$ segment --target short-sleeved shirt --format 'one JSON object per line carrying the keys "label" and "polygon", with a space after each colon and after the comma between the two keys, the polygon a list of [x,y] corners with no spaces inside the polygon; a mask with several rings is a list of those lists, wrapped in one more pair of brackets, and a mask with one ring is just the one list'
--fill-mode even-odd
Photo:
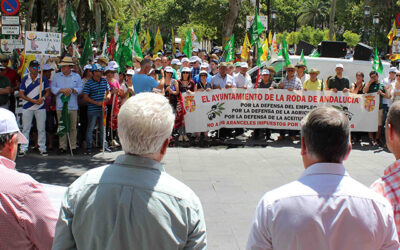
{"label": "short-sleeved shirt", "polygon": [[265,83],[262,81],[259,83],[257,88],[268,88],[272,87],[274,88],[278,88],[278,84],[275,81],[271,80],[267,83]]}
{"label": "short-sleeved shirt", "polygon": [[136,95],[143,92],[152,92],[153,88],[156,88],[159,84],[155,79],[151,77],[144,74],[136,74],[132,76],[132,82],[134,90]]}
{"label": "short-sleeved shirt", "polygon": [[322,90],[322,81],[317,79],[315,82],[311,81],[311,79],[306,80],[303,84],[303,89],[310,90]]}
{"label": "short-sleeved shirt", "polygon": [[227,84],[231,84],[234,88],[235,87],[234,80],[232,76],[228,74],[226,74],[225,78],[221,78],[223,77],[219,74],[221,73],[218,73],[214,76],[213,77],[211,81],[211,84],[213,88],[219,88],[217,87],[224,88],[225,88]]}
{"label": "short-sleeved shirt", "polygon": [[[378,82],[375,82],[371,83],[371,84],[369,88],[368,93],[375,93],[379,91],[380,90],[384,93],[385,93],[385,89],[384,84]],[[383,97],[381,96],[378,97],[380,98],[379,105],[379,109],[382,109],[383,107]]]}
{"label": "short-sleeved shirt", "polygon": [[203,83],[199,82],[197,84],[197,88],[198,90],[201,89],[205,90],[209,88],[211,89],[211,83],[207,81],[205,85]]}
{"label": "short-sleeved shirt", "polygon": [[236,73],[238,74],[234,74],[234,81],[237,88],[243,88],[245,85],[247,88],[251,88],[253,86],[252,84],[252,80],[249,74],[247,72],[245,76],[241,73]]}
{"label": "short-sleeved shirt", "polygon": [[328,82],[328,88],[331,89],[335,88],[339,91],[343,91],[344,88],[350,88],[350,83],[348,79],[344,77],[340,78],[339,79],[336,75],[335,77],[330,78]]}
{"label": "short-sleeved shirt", "polygon": [[[106,91],[109,91],[110,89],[106,79],[102,78],[101,78],[100,82],[96,81],[92,78],[88,81],[87,81],[85,85],[83,90],[83,94],[87,94],[91,99],[95,101],[100,102],[104,100]],[[88,112],[97,112],[102,111],[102,107],[91,103],[88,103]]]}
{"label": "short-sleeved shirt", "polygon": [[[195,83],[199,83],[200,81],[200,74],[199,74],[195,76],[194,77],[193,79]],[[211,83],[212,77],[213,76],[208,73],[207,76],[207,83]]]}
{"label": "short-sleeved shirt", "polygon": [[296,90],[301,90],[302,88],[302,84],[300,80],[300,79],[295,76],[290,79],[290,80],[286,77],[282,80],[283,84],[284,84],[283,89],[288,89],[290,88]]}
{"label": "short-sleeved shirt", "polygon": [[[121,86],[118,80],[114,79],[110,82],[108,82],[110,89],[110,90],[117,89],[121,89]],[[112,97],[108,102],[107,105],[112,105],[113,99],[112,101]]]}
{"label": "short-sleeved shirt", "polygon": [[[35,80],[32,80],[30,74],[29,74],[23,78],[20,86],[20,90],[24,92],[25,96],[26,96],[32,99],[39,99],[40,85],[40,75],[37,76]],[[31,102],[24,100],[23,101],[23,109],[28,110],[34,110],[45,109],[45,102],[39,105],[37,105]],[[42,98],[45,94],[45,90],[49,88],[50,88],[49,82],[48,82],[47,78],[43,76],[42,79],[43,83],[42,94]]]}
{"label": "short-sleeved shirt", "polygon": [[3,71],[2,70],[1,75],[7,77],[9,80],[12,88],[18,87],[17,86],[17,81],[20,81],[20,77],[18,73],[14,70],[8,67]]}
{"label": "short-sleeved shirt", "polygon": [[[0,76],[0,89],[6,88],[11,86],[10,82],[8,78],[4,76]],[[0,105],[3,105],[7,103],[9,99],[8,96],[8,94],[4,94],[0,95]]]}

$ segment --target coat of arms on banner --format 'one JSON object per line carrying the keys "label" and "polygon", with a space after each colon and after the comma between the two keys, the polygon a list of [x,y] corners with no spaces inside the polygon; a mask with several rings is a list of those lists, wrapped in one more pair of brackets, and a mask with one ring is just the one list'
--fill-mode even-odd
{"label": "coat of arms on banner", "polygon": [[185,99],[184,103],[186,111],[189,112],[194,112],[196,108],[196,104],[195,101],[194,96],[186,96]]}
{"label": "coat of arms on banner", "polygon": [[376,103],[375,96],[365,96],[364,108],[369,112],[373,111],[375,108]]}

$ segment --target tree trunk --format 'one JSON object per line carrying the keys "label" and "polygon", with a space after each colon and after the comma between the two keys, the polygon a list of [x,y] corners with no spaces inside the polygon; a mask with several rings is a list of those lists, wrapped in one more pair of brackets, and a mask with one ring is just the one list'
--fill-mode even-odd
{"label": "tree trunk", "polygon": [[233,29],[239,14],[241,7],[241,0],[229,0],[229,12],[225,17],[222,24],[222,34],[223,42],[222,40],[223,46],[229,40],[233,32]]}
{"label": "tree trunk", "polygon": [[42,10],[42,0],[37,0],[36,8],[37,12],[36,10],[37,22],[37,26],[36,30],[39,31],[43,31],[43,27]]}
{"label": "tree trunk", "polygon": [[332,0],[331,9],[329,20],[329,40],[332,41],[334,36],[334,26],[335,12],[336,4],[336,0]]}
{"label": "tree trunk", "polygon": [[35,0],[29,0],[28,5],[28,11],[26,21],[26,25],[25,27],[26,31],[30,31],[31,29],[31,25],[33,12],[33,8],[34,6]]}
{"label": "tree trunk", "polygon": [[64,20],[65,22],[64,18],[66,13],[66,0],[58,0],[58,18],[61,18],[62,22],[63,26],[64,24]]}
{"label": "tree trunk", "polygon": [[[85,2],[86,4],[87,0],[80,0],[78,5],[77,14],[77,21],[81,31],[83,31],[85,27],[84,28],[83,21],[83,11],[85,11]],[[78,41],[81,45],[82,44],[83,38],[82,34],[80,31],[78,37]]]}
{"label": "tree trunk", "polygon": [[[101,36],[101,11],[100,0],[96,0],[94,4],[95,10],[95,19],[96,31],[97,39],[96,43],[99,44],[101,44],[101,39],[103,39],[99,36]],[[117,42],[116,40],[115,42]]]}

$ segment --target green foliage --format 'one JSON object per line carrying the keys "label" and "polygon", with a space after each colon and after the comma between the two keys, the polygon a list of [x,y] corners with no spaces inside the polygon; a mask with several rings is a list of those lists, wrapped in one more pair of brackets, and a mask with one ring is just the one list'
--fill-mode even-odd
{"label": "green foliage", "polygon": [[357,44],[360,40],[360,35],[357,34],[350,31],[346,30],[343,35],[344,39],[344,40],[349,46],[353,46],[353,47],[357,45]]}

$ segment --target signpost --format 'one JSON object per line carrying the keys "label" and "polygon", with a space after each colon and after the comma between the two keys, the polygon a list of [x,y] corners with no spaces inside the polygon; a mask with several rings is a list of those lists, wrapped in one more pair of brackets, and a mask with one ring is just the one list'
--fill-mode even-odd
{"label": "signpost", "polygon": [[400,11],[396,16],[395,20],[398,27],[399,25],[400,27]]}
{"label": "signpost", "polygon": [[20,33],[20,26],[8,26],[2,25],[2,34],[5,35],[19,35]]}
{"label": "signpost", "polygon": [[2,16],[1,19],[1,24],[4,25],[17,25],[17,27],[20,23],[20,17],[18,16]]}
{"label": "signpost", "polygon": [[1,4],[0,4],[2,12],[6,15],[13,16],[11,15],[15,15],[19,12],[20,6],[19,0],[1,0]]}
{"label": "signpost", "polygon": [[[246,30],[250,29],[250,28],[252,25],[254,21],[254,16],[247,16],[246,19]],[[267,29],[268,23],[268,17],[266,16],[259,16],[261,22],[265,31],[269,29]]]}

